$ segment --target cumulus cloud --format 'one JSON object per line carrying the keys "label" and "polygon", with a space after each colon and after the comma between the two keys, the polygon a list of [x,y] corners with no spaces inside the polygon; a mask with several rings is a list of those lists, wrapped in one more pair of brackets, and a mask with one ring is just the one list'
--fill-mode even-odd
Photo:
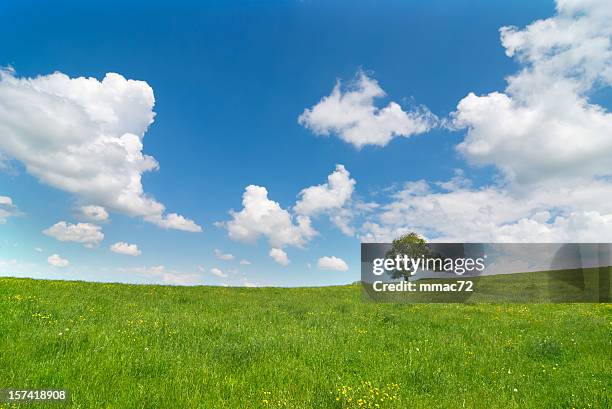
{"label": "cumulus cloud", "polygon": [[272,247],[283,247],[288,245],[292,246],[303,247],[310,239],[316,235],[316,231],[312,228],[310,218],[300,215],[294,217],[276,202],[268,199],[268,192],[265,187],[250,185],[245,190],[242,203],[244,208],[239,212],[229,211],[233,219],[224,224],[231,239],[244,242],[254,242],[261,237],[267,238],[269,243]]}
{"label": "cumulus cloud", "polygon": [[212,274],[220,278],[228,278],[228,275],[218,268],[213,268],[210,270],[211,274]]}
{"label": "cumulus cloud", "polygon": [[101,227],[97,225],[89,223],[82,223],[72,224],[64,221],[61,221],[44,230],[43,233],[56,239],[63,242],[73,242],[82,243],[85,247],[90,248],[96,247],[104,238]]}
{"label": "cumulus cloud", "polygon": [[241,260],[239,264],[242,265],[249,265],[253,264],[249,261],[244,259],[242,260]]}
{"label": "cumulus cloud", "polygon": [[275,262],[281,265],[285,266],[289,264],[291,260],[289,260],[286,252],[281,249],[277,248],[272,248],[269,253],[269,256],[274,259]]}
{"label": "cumulus cloud", "polygon": [[141,255],[141,252],[136,244],[129,244],[125,242],[118,242],[111,245],[110,248],[111,251],[117,253],[132,256],[137,256]]}
{"label": "cumulus cloud", "polygon": [[94,78],[71,78],[59,72],[34,78],[17,78],[12,70],[3,69],[0,73],[0,151],[24,164],[27,171],[44,183],[76,195],[81,201],[132,216],[138,216],[163,227],[188,231],[202,230],[194,222],[174,213],[165,215],[165,206],[145,193],[141,181],[143,173],[158,169],[158,164],[154,158],[143,153],[143,136],[155,117],[153,110],[154,101],[153,90],[146,82],[126,79],[119,74],[109,73],[100,81]]}
{"label": "cumulus cloud", "polygon": [[235,259],[233,255],[228,253],[224,253],[220,250],[219,249],[215,249],[214,252],[215,255],[218,259],[227,261]]}
{"label": "cumulus cloud", "polygon": [[294,206],[284,210],[280,204],[269,199],[267,189],[263,187],[251,185],[246,188],[243,197],[243,208],[240,212],[230,211],[233,220],[226,222],[217,222],[215,226],[227,228],[230,239],[245,242],[254,242],[261,237],[267,238],[271,247],[281,248],[287,246],[303,247],[314,237],[319,233],[312,227],[311,217],[324,214],[344,233],[348,235],[354,235],[354,230],[350,223],[355,215],[364,212],[362,204],[352,200],[355,185],[355,181],[343,165],[338,164],[335,169],[328,177],[326,183],[305,188],[299,193],[297,202]]}
{"label": "cumulus cloud", "polygon": [[87,206],[83,206],[79,208],[79,216],[85,220],[93,222],[102,222],[108,220],[109,216],[107,211],[101,206],[89,205]]}
{"label": "cumulus cloud", "polygon": [[164,216],[160,215],[146,216],[144,219],[166,229],[172,229],[185,231],[190,232],[201,232],[202,228],[193,221],[184,217],[184,216],[174,213],[170,213]]}
{"label": "cumulus cloud", "polygon": [[374,105],[374,100],[386,95],[376,80],[370,78],[363,72],[358,72],[356,80],[343,90],[340,81],[336,83],[330,95],[323,98],[313,107],[304,111],[298,118],[298,122],[318,135],[328,135],[333,134],[358,148],[368,145],[386,146],[394,137],[400,136],[408,137],[412,135],[426,132],[436,125],[437,119],[426,107],[420,107],[413,111],[409,112],[404,111],[400,105],[395,102],[390,102],[385,108],[379,108]]}
{"label": "cumulus cloud", "polygon": [[328,177],[327,183],[309,187],[302,190],[299,194],[300,198],[295,206],[295,211],[299,214],[311,216],[327,210],[340,208],[351,198],[356,181],[350,177],[350,174],[343,165],[337,164],[334,172],[332,172]]}
{"label": "cumulus cloud", "polygon": [[612,25],[608,24],[612,16],[612,2],[599,0],[581,2],[566,0],[558,2],[556,14],[550,18],[536,21],[524,28],[504,27],[500,30],[502,43],[508,56],[516,59],[522,67],[516,74],[508,77],[506,90],[481,96],[471,93],[461,100],[452,116],[453,127],[467,130],[464,141],[458,145],[458,150],[472,163],[480,165],[494,165],[502,175],[495,184],[475,188],[462,173],[443,183],[411,182],[393,194],[389,203],[381,207],[373,218],[363,223],[360,234],[363,241],[387,241],[411,229],[435,241],[518,242],[607,242],[612,240],[612,207],[605,198],[612,197],[612,169],[609,158],[612,154],[612,115],[606,108],[591,101],[593,92],[611,88],[612,82]]}
{"label": "cumulus cloud", "polygon": [[[391,243],[394,239],[412,231],[418,231],[415,227],[410,225],[408,221],[401,221],[398,226],[393,226],[386,224],[379,223],[374,221],[368,220],[363,223],[361,227],[358,235],[363,243]],[[419,232],[421,236],[425,236]]]}
{"label": "cumulus cloud", "polygon": [[[449,180],[436,182],[414,181],[394,190],[387,202],[360,204],[348,199],[343,205],[343,193],[353,188],[349,174],[338,167],[325,184],[304,189],[292,210],[298,215],[309,218],[325,212],[334,223],[350,233],[350,222],[359,211],[365,216],[357,233],[362,241],[387,241],[413,230],[431,240],[440,241],[524,242],[611,241],[612,208],[604,198],[612,197],[612,169],[609,158],[612,153],[612,116],[607,107],[592,100],[595,92],[607,92],[612,84],[612,27],[609,23],[612,13],[612,2],[598,0],[583,2],[566,0],[558,2],[556,14],[550,18],[536,21],[525,28],[504,27],[500,30],[502,43],[508,56],[517,60],[521,67],[517,73],[507,78],[507,88],[479,96],[471,93],[461,100],[451,117],[450,126],[467,133],[456,149],[472,164],[493,166],[499,170],[489,185],[475,186],[461,170]],[[361,74],[352,89],[342,90],[339,83],[330,96],[300,116],[300,123],[322,134],[335,133],[359,146],[369,143],[348,132],[366,129],[384,109],[373,108],[373,99],[384,94],[376,82]],[[374,143],[383,145],[389,141],[384,138]]]}
{"label": "cumulus cloud", "polygon": [[302,190],[299,194],[300,198],[295,206],[295,211],[299,214],[310,216],[326,211],[342,208],[351,197],[354,190],[355,180],[350,177],[350,174],[343,165],[337,164],[334,172],[332,172],[328,177],[327,183],[309,187]]}
{"label": "cumulus cloud", "polygon": [[519,72],[507,79],[508,84],[504,92],[495,92],[481,96],[471,93],[459,102],[454,118],[454,126],[467,129],[466,138],[457,148],[474,164],[491,164],[500,169],[508,181],[524,184],[542,184],[560,181],[564,183],[581,183],[586,178],[610,176],[612,172],[609,158],[612,152],[612,115],[605,108],[590,101],[589,96],[594,90],[612,86],[612,26],[609,21],[612,16],[612,3],[605,0],[583,1],[558,1],[556,15],[550,18],[536,21],[524,28],[504,27],[500,28],[502,44],[508,56],[516,58],[523,67]]}
{"label": "cumulus cloud", "polygon": [[343,272],[348,271],[349,268],[346,262],[340,258],[333,256],[325,256],[318,259],[317,266],[319,269],[324,270],[340,271]]}
{"label": "cumulus cloud", "polygon": [[353,235],[354,231],[350,224],[351,220],[355,213],[355,209],[351,207],[351,201],[356,181],[350,177],[350,174],[343,165],[337,164],[335,170],[328,177],[327,183],[309,187],[302,190],[299,195],[299,199],[294,207],[294,211],[298,214],[309,216],[315,216],[319,214],[326,213],[334,224],[346,235]]}
{"label": "cumulus cloud", "polygon": [[378,205],[374,203],[366,203],[354,198],[353,195],[356,183],[355,179],[351,178],[347,169],[343,165],[337,164],[335,169],[328,177],[327,183],[322,184],[309,187],[302,190],[299,195],[299,199],[293,209],[297,214],[301,214],[310,217],[322,214],[326,215],[333,224],[344,234],[348,236],[355,236],[355,231],[353,224],[353,218],[370,212]]}
{"label": "cumulus cloud", "polygon": [[560,188],[554,185],[535,189],[520,190],[513,187],[489,186],[479,188],[455,187],[450,192],[439,188],[439,184],[421,181],[406,184],[402,189],[392,194],[390,202],[381,207],[371,220],[364,222],[360,230],[361,240],[365,242],[388,242],[409,231],[415,231],[432,241],[451,242],[607,242],[612,240],[612,204],[600,198],[612,196],[612,184],[605,181],[593,181],[582,186]]}
{"label": "cumulus cloud", "polygon": [[18,214],[18,211],[11,198],[7,196],[0,196],[0,224],[6,223],[7,219]]}
{"label": "cumulus cloud", "polygon": [[68,260],[60,257],[58,254],[53,254],[47,258],[48,263],[53,266],[56,267],[61,268],[66,267],[70,264]]}

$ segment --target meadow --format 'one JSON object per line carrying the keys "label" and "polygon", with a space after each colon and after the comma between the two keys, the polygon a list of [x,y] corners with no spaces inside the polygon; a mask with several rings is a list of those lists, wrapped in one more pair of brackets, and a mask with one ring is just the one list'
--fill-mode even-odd
{"label": "meadow", "polygon": [[[318,288],[239,288],[151,286],[0,278],[0,388],[67,389],[71,396],[70,408],[476,408],[612,408],[612,306],[607,304],[376,304],[363,301],[359,285]],[[31,404],[27,407],[63,407],[63,404]],[[0,408],[14,407],[5,403]]]}

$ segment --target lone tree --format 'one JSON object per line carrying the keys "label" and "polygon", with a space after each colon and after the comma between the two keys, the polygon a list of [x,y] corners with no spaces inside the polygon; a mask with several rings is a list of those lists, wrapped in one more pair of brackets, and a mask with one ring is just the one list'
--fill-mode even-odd
{"label": "lone tree", "polygon": [[[414,232],[410,232],[393,240],[391,249],[386,254],[386,258],[394,258],[397,256],[406,256],[413,259],[424,257],[425,259],[435,257],[426,241],[421,236]],[[407,282],[411,275],[412,271],[398,270],[392,270],[391,275],[393,279],[402,278]]]}

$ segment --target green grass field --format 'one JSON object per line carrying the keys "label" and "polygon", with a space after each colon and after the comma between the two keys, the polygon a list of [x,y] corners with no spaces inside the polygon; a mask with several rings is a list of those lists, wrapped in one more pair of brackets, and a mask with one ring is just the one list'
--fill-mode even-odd
{"label": "green grass field", "polygon": [[72,397],[70,407],[83,408],[360,408],[610,408],[612,404],[612,306],[608,304],[416,304],[406,305],[363,303],[359,286],[283,289],[145,286],[0,278],[0,388],[68,389]]}

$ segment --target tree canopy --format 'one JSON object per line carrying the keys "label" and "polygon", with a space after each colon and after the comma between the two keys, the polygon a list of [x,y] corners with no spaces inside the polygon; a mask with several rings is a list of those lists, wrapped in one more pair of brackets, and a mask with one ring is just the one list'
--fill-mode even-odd
{"label": "tree canopy", "polygon": [[[386,258],[394,258],[397,256],[406,256],[410,258],[418,258],[423,257],[428,258],[434,256],[426,240],[417,233],[415,232],[409,232],[393,240],[391,249],[386,254]],[[394,279],[401,278],[407,281],[411,274],[411,271],[398,270],[394,270],[390,273]]]}

